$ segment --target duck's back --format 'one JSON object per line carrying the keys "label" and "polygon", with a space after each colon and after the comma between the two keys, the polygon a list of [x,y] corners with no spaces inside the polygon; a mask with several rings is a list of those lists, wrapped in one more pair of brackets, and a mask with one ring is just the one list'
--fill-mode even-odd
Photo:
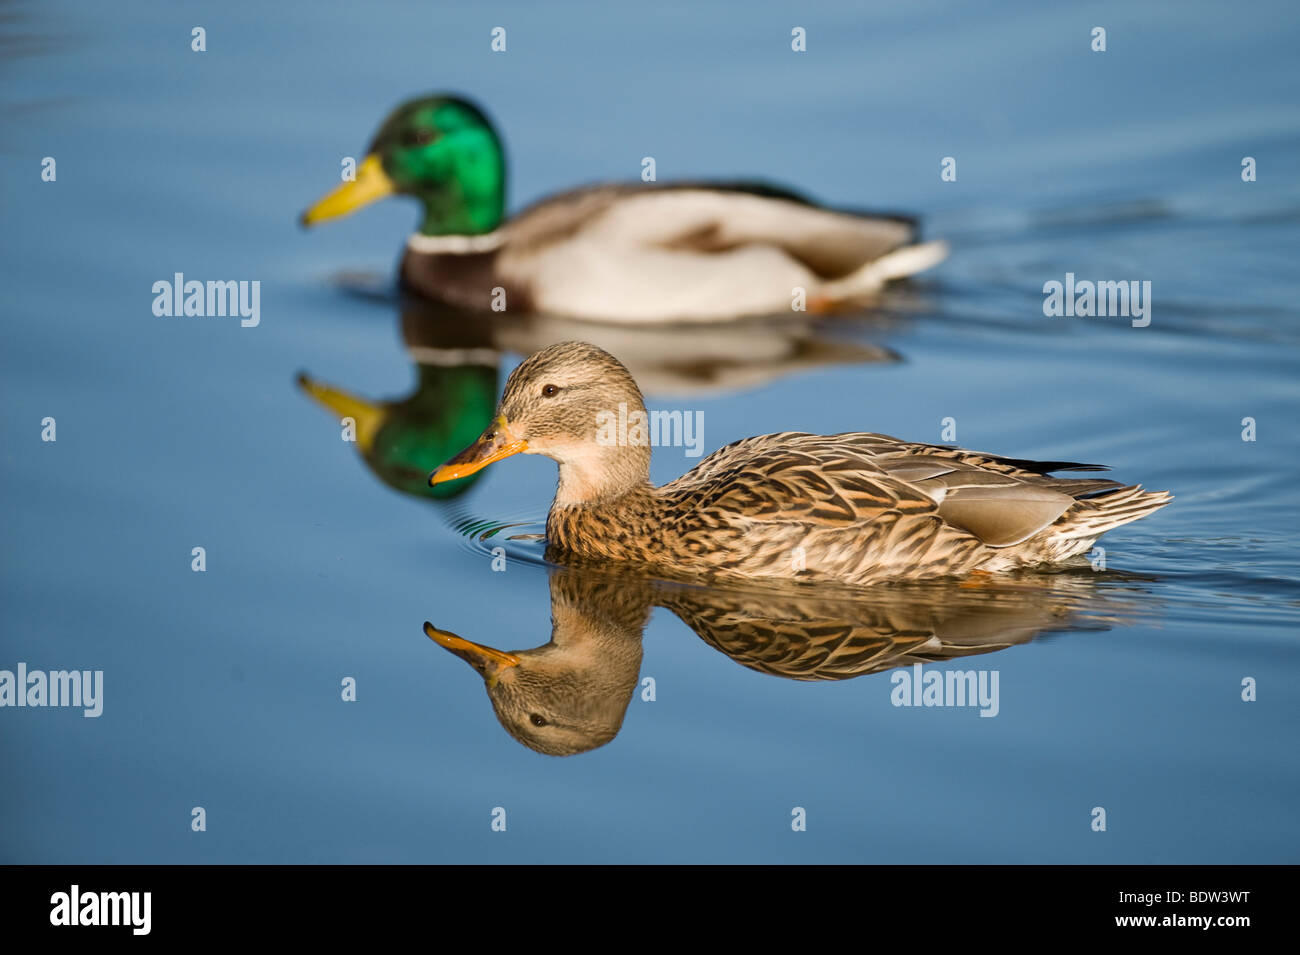
{"label": "duck's back", "polygon": [[1048,529],[1086,497],[1122,487],[1115,480],[1054,478],[1047,471],[1100,468],[1068,462],[1038,462],[1010,459],[951,447],[908,442],[874,432],[821,435],[788,432],[750,438],[721,449],[683,477],[658,490],[665,514],[673,515],[663,537],[665,548],[717,571],[747,576],[829,578],[859,582],[889,577],[925,577],[964,573],[989,561],[993,551],[1018,548]]}
{"label": "duck's back", "polygon": [[889,579],[920,579],[1059,561],[1084,552],[1102,532],[1150,513],[1168,501],[1168,495],[1102,478],[1058,478],[1049,471],[1105,469],[1072,462],[1019,460],[946,446],[907,442],[879,433],[814,434],[787,432],[744,439],[715,452],[683,476],[657,489],[649,488],[607,505],[553,508],[547,530],[554,544],[592,558],[648,564],[664,572],[752,578],[831,580],[857,584]]}
{"label": "duck's back", "polygon": [[588,187],[548,199],[526,209],[504,226],[494,269],[504,284],[526,290],[528,301],[540,311],[598,319],[641,320],[705,320],[789,310],[796,286],[811,298],[840,288],[835,297],[851,297],[850,292],[867,294],[896,274],[891,265],[869,275],[862,270],[916,240],[916,222],[903,216],[842,211],[820,206],[786,190],[757,184],[671,184]]}

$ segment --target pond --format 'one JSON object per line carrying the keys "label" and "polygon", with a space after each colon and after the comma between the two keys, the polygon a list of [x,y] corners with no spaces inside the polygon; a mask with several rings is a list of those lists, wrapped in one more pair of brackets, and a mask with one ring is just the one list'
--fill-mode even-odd
{"label": "pond", "polygon": [[[939,1],[862,11],[857,4],[637,7],[507,4],[485,11],[386,2],[228,6],[196,13],[163,3],[108,8],[12,2],[3,25],[6,83],[3,397],[5,562],[0,670],[100,672],[98,716],[51,706],[0,710],[4,862],[1295,862],[1300,848],[1297,453],[1300,448],[1300,119],[1294,6],[1272,2],[1238,18],[1211,4],[1093,4],[1085,17],[1025,2],[983,11]],[[1061,571],[860,590],[734,587],[639,578],[607,567],[555,567],[540,536],[556,478],[552,461],[522,456],[436,489],[426,477],[486,426],[509,371],[534,350],[567,338],[594,342],[625,361],[655,412],[681,412],[693,435],[653,450],[652,479],[665,483],[732,440],[775,431],[869,431],[1035,459],[1105,463],[1119,480],[1173,493],[1170,507],[1106,534],[1099,551]],[[834,205],[914,212],[951,250],[943,262],[848,315],[797,313],[698,325],[623,324],[514,313],[456,314],[398,295],[394,268],[417,209],[395,199],[305,233],[296,221],[401,100],[438,89],[467,95],[490,110],[507,143],[510,209],[587,182],[638,181],[650,156],[659,180],[764,178]],[[1051,282],[1135,282],[1142,318],[1044,312]],[[234,284],[225,317],[155,312],[177,275]],[[479,645],[524,661],[529,695],[497,691]],[[538,706],[573,717],[565,733],[540,733]],[[1091,50],[1093,25],[1107,28],[1107,51]]]}

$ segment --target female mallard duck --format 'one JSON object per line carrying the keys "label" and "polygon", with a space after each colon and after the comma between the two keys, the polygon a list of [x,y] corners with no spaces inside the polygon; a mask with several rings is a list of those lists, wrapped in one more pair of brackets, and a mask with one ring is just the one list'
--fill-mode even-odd
{"label": "female mallard duck", "polygon": [[1079,574],[1049,581],[1018,578],[1009,587],[970,588],[960,581],[874,588],[867,600],[776,586],[702,587],[663,584],[625,575],[607,575],[585,568],[557,570],[550,575],[551,641],[537,648],[503,651],[426,623],[423,630],[431,640],[471,665],[481,675],[498,720],[511,736],[533,750],[552,755],[572,755],[606,744],[617,735],[639,680],[643,633],[653,605],[670,609],[702,640],[740,665],[781,678],[802,681],[840,681],[895,668],[994,652],[1035,639],[1041,632],[1078,627],[1097,611],[1114,620],[1125,604],[1094,599],[1095,575]]}
{"label": "female mallard duck", "polygon": [[888,281],[928,268],[945,256],[943,243],[916,244],[916,221],[901,216],[856,214],[823,208],[784,190],[758,185],[606,185],[586,188],[545,199],[505,222],[505,160],[498,135],[482,111],[462,99],[439,96],[413,100],[399,107],[384,122],[352,180],[329,193],[302,216],[304,226],[341,216],[389,194],[415,196],[424,205],[419,232],[409,238],[401,266],[402,283],[420,295],[480,311],[498,307],[502,288],[508,309],[614,321],[711,320],[791,311],[796,289],[803,289],[808,309],[823,311],[868,300]]}
{"label": "female mallard duck", "polygon": [[609,420],[644,421],[645,409],[640,390],[622,364],[606,352],[586,343],[568,342],[546,347],[520,364],[509,377],[494,421],[475,443],[430,475],[431,484],[462,477],[515,453],[543,454],[559,462],[559,484],[547,520],[548,543],[560,557],[634,563],[661,573],[839,581],[856,584],[891,578],[925,578],[1057,563],[1086,552],[1103,532],[1151,513],[1170,501],[1170,495],[1103,479],[1065,479],[1048,476],[1055,470],[1105,470],[1095,465],[1021,460],[868,433],[821,435],[785,432],[744,439],[715,452],[683,476],[657,489],[649,481],[650,447],[643,428],[611,436]]}

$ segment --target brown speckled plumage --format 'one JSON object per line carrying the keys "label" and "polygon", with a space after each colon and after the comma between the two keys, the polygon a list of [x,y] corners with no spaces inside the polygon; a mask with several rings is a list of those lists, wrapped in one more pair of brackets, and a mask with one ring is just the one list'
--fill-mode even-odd
{"label": "brown speckled plumage", "polygon": [[[1105,468],[1068,462],[1033,462],[862,432],[828,435],[787,432],[747,438],[720,449],[683,476],[657,489],[648,481],[649,447],[604,445],[597,440],[597,413],[624,404],[633,411],[644,407],[639,391],[620,362],[594,346],[569,342],[543,349],[519,366],[509,379],[500,409],[513,435],[528,442],[528,453],[548,454],[560,463],[560,486],[547,521],[548,541],[556,553],[590,560],[634,564],[665,573],[757,579],[834,580],[858,585],[886,579],[918,579],[1057,563],[1086,552],[1101,533],[1161,508],[1171,497],[1106,479],[1053,477],[1052,470],[1097,471]],[[554,396],[541,395],[547,384],[557,387]]]}
{"label": "brown speckled plumage", "polygon": [[[631,574],[616,574],[585,566],[555,569],[550,580],[552,630],[549,642],[533,649],[511,650],[515,665],[494,671],[486,689],[499,721],[511,736],[529,748],[552,755],[570,755],[601,746],[616,737],[638,685],[642,634],[653,606],[666,607],[705,643],[746,669],[798,681],[839,681],[900,667],[975,656],[1026,643],[1045,632],[1062,629],[1102,629],[1131,611],[1125,600],[1100,592],[1098,574],[1015,575],[1001,580],[947,581],[847,590],[825,587],[814,590],[790,585],[706,587],[654,581]],[[485,633],[469,636],[498,641]]]}

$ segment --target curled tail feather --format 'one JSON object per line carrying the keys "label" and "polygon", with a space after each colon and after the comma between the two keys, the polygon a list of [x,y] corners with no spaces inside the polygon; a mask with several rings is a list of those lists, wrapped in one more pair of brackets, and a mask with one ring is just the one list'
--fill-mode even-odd
{"label": "curled tail feather", "polygon": [[887,282],[906,277],[930,268],[942,261],[948,255],[948,244],[943,241],[930,241],[896,249],[865,265],[853,272],[823,286],[820,292],[821,297],[835,301],[846,301],[876,293]]}

